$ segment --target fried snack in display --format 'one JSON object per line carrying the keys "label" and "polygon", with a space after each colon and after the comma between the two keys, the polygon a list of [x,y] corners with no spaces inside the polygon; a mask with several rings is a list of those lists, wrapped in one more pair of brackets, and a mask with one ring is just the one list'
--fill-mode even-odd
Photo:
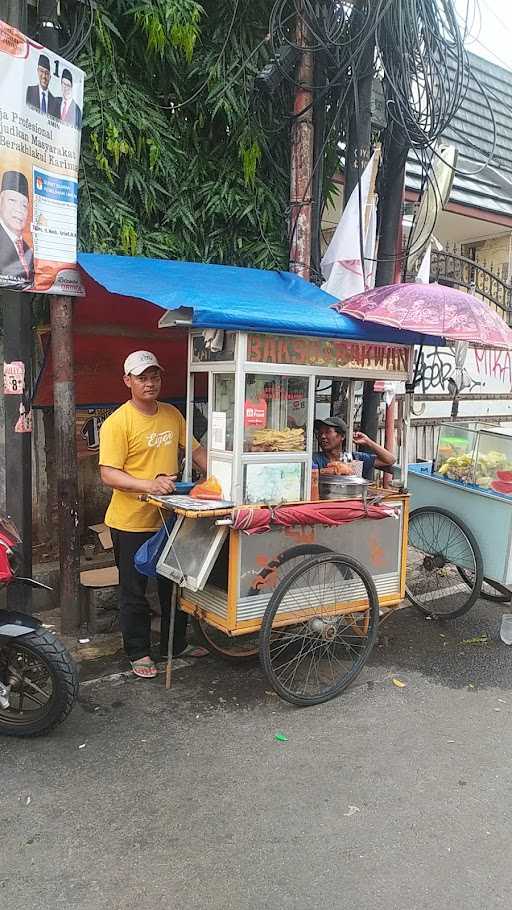
{"label": "fried snack in display", "polygon": [[324,468],[320,468],[320,475],[327,475],[344,476],[353,475],[353,470],[351,464],[338,461],[331,463]]}
{"label": "fried snack in display", "polygon": [[258,451],[275,452],[283,452],[304,451],[305,445],[305,438],[304,429],[300,428],[291,428],[282,430],[263,429],[254,431],[251,443],[251,450],[254,452]]}

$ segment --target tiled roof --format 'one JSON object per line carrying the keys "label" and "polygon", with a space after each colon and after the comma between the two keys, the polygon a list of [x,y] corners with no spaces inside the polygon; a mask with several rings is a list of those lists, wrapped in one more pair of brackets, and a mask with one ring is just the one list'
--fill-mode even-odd
{"label": "tiled roof", "polygon": [[[470,71],[463,101],[443,137],[443,141],[457,146],[459,153],[457,168],[459,172],[455,175],[450,202],[512,217],[512,72],[468,52]],[[421,166],[412,154],[408,160],[406,185],[408,189],[419,191],[421,179]],[[496,145],[489,164],[485,164],[492,151],[494,130],[493,116],[496,130]]]}

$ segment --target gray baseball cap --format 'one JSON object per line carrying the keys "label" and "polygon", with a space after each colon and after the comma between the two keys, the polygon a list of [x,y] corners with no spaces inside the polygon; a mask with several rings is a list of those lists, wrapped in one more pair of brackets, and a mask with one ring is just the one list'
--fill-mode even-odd
{"label": "gray baseball cap", "polygon": [[346,436],[347,430],[347,426],[345,422],[342,418],[338,417],[327,417],[329,418],[315,420],[314,425],[315,430],[318,431],[322,425],[332,427],[339,433]]}

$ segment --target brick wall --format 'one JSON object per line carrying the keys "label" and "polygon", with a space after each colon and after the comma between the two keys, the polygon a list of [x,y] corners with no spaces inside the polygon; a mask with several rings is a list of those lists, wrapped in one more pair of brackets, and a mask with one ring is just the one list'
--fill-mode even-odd
{"label": "brick wall", "polygon": [[494,272],[497,276],[503,280],[508,281],[512,280],[512,232],[490,239],[476,243],[464,245],[462,249],[462,255],[472,258],[480,265],[485,267]]}

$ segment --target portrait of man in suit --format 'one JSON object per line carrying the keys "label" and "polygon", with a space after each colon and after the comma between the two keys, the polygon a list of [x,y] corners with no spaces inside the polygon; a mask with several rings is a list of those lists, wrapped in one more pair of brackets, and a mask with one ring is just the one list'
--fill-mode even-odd
{"label": "portrait of man in suit", "polygon": [[26,97],[26,105],[43,113],[59,118],[60,116],[60,110],[59,99],[52,95],[49,89],[51,75],[50,68],[50,61],[47,55],[41,54],[38,60],[37,72],[38,78],[38,85],[27,86]]}
{"label": "portrait of man in suit", "polygon": [[80,130],[82,117],[81,109],[73,99],[73,84],[72,73],[67,69],[63,69],[61,79],[61,88],[62,94],[61,98],[57,99],[59,103],[59,115],[62,122],[68,123]]}
{"label": "portrait of man in suit", "polygon": [[25,241],[23,235],[29,215],[29,198],[28,181],[24,174],[16,171],[7,171],[3,174],[0,186],[0,285],[7,286],[11,284],[17,288],[29,287],[32,283],[34,274],[33,250]]}

